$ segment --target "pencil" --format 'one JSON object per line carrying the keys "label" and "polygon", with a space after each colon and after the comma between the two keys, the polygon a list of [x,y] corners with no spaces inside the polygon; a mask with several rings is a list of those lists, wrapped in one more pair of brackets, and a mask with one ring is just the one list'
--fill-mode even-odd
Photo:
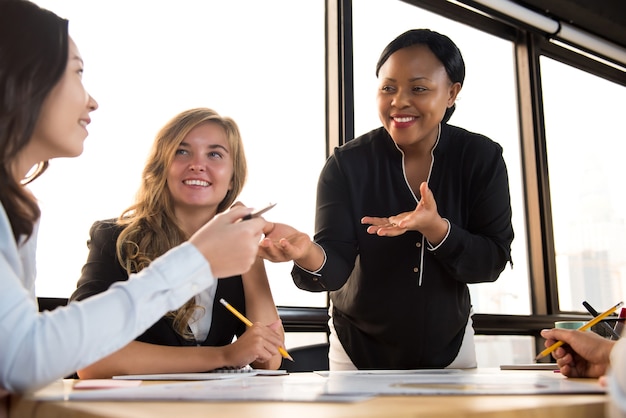
{"label": "pencil", "polygon": [[[598,315],[578,328],[578,330],[583,331],[588,329],[600,322],[603,319],[612,313],[617,309],[622,306],[624,302],[620,302],[614,306],[610,308],[606,311]],[[556,349],[564,344],[564,342],[559,340],[544,350],[536,356],[535,361],[551,353]]]}
{"label": "pencil", "polygon": [[[243,322],[246,326],[250,327],[254,324],[236,309],[222,298],[221,297],[220,303],[224,305],[227,309]],[[282,357],[287,359],[291,361],[294,361],[292,357],[289,354],[284,348],[279,346],[278,349]]]}

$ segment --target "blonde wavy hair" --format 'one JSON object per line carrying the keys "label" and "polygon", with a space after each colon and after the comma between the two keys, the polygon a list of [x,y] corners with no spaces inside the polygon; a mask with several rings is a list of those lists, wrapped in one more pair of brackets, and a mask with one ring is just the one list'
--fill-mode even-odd
{"label": "blonde wavy hair", "polygon": [[[217,213],[223,212],[232,205],[244,186],[247,173],[247,167],[242,140],[238,126],[231,118],[221,116],[210,108],[195,108],[180,113],[170,120],[157,134],[142,174],[142,180],[133,205],[123,211],[117,222],[123,229],[117,240],[116,249],[119,262],[128,274],[137,273],[146,267],[155,259],[188,239],[175,216],[172,197],[167,186],[167,175],[178,147],[190,131],[201,124],[211,123],[221,126],[226,134],[233,162],[232,186],[218,206]],[[179,309],[168,314],[173,320],[175,329],[179,334],[188,339],[194,338],[187,326],[195,310],[204,308],[195,304],[194,297]]]}

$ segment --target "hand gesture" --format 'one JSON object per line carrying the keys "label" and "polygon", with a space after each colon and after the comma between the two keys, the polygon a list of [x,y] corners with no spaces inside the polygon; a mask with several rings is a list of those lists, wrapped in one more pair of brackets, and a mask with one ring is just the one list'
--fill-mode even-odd
{"label": "hand gesture", "polygon": [[442,241],[448,230],[448,223],[439,215],[434,197],[426,182],[422,182],[420,186],[420,193],[422,197],[420,201],[414,210],[410,212],[406,212],[385,218],[381,218],[365,216],[361,221],[362,224],[370,224],[366,231],[371,234],[376,234],[380,236],[396,236],[404,234],[407,230],[413,230],[421,232],[429,241],[435,245]]}
{"label": "hand gesture", "polygon": [[615,342],[602,337],[591,331],[584,331],[561,329],[547,329],[541,331],[541,335],[546,339],[545,346],[549,347],[557,341],[562,341],[566,344],[553,351],[552,355],[556,360],[562,374],[569,377],[599,377],[605,374],[609,364],[610,356],[611,351]]}
{"label": "hand gesture", "polygon": [[238,206],[218,215],[198,230],[189,240],[204,256],[210,264],[212,273],[216,277],[229,277],[247,272],[255,260],[258,250],[258,244],[267,222],[261,217],[248,220],[242,222],[239,220],[252,211],[248,207]]}
{"label": "hand gesture", "polygon": [[313,244],[309,236],[288,225],[279,223],[269,223],[264,231],[266,237],[260,242],[259,249],[259,256],[273,262],[280,262],[296,260],[305,256]]}

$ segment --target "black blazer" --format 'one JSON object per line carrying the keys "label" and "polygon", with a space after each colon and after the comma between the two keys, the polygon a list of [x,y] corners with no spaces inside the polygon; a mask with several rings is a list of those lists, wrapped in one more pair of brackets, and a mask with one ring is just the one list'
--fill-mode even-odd
{"label": "black blazer", "polygon": [[[89,250],[87,262],[83,267],[81,276],[77,284],[77,288],[69,300],[82,300],[107,290],[116,281],[128,280],[128,274],[121,266],[116,255],[116,241],[123,229],[115,223],[115,219],[95,222],[90,230],[90,239],[87,243]],[[197,341],[193,339],[186,339],[173,329],[173,319],[167,316],[163,317],[135,340],[148,343],[171,346],[222,346],[230,344],[235,336],[240,336],[245,330],[246,326],[220,303],[216,303],[211,307],[205,307],[212,310],[212,322],[209,334],[204,341]],[[245,302],[243,285],[241,275],[218,280],[215,301],[223,298],[245,315]]]}

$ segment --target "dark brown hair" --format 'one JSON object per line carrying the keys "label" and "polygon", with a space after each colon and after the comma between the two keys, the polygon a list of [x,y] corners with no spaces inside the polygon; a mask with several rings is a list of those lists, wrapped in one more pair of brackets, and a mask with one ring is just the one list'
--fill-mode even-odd
{"label": "dark brown hair", "polygon": [[67,63],[69,39],[68,32],[68,21],[26,0],[1,0],[0,5],[0,200],[8,217],[16,242],[23,236],[29,237],[32,233],[34,226],[40,216],[40,210],[36,200],[23,186],[41,175],[48,165],[47,161],[40,162],[29,174],[27,178],[18,179],[15,164],[17,157],[27,145],[31,139],[45,99],[64,73]]}

